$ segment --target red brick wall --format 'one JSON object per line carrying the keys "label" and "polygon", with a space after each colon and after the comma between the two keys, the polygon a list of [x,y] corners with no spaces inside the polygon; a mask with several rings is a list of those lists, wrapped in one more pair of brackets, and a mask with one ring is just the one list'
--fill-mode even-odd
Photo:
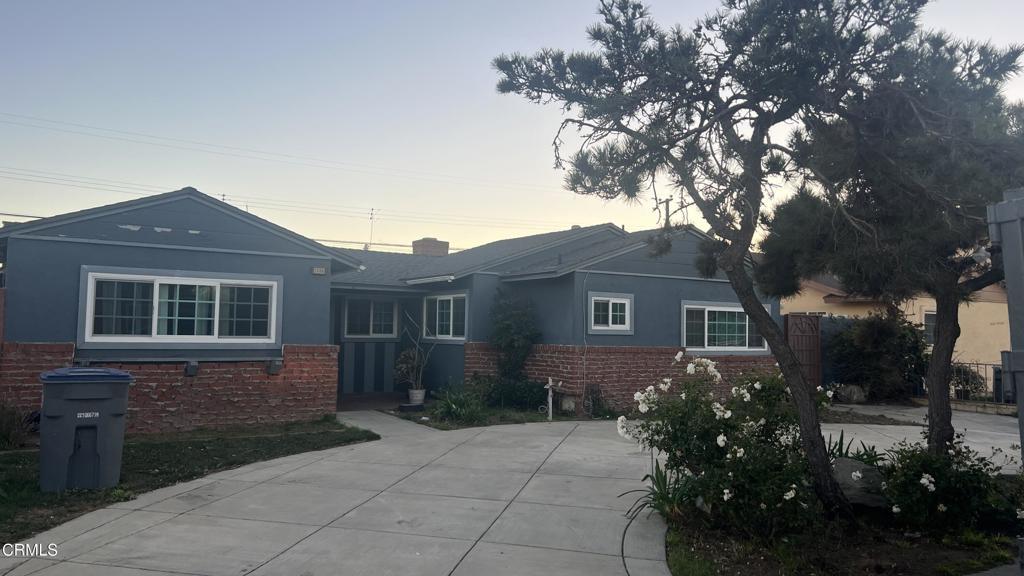
{"label": "red brick wall", "polygon": [[[526,365],[527,378],[544,382],[549,377],[562,382],[570,395],[581,396],[584,388],[584,381],[589,391],[596,385],[603,402],[619,409],[627,409],[632,405],[634,393],[669,376],[678,377],[683,372],[679,366],[672,368],[672,360],[678,351],[679,347],[645,347],[546,345],[536,345]],[[745,373],[767,372],[776,369],[773,356],[714,356],[723,378],[722,388],[727,388],[730,381]],[[484,343],[466,343],[465,348],[465,363],[464,372],[467,377],[473,374],[491,375],[495,373],[494,349],[489,345]]]}
{"label": "red brick wall", "polygon": [[[231,362],[200,362],[197,376],[184,376],[184,363],[98,363],[92,365],[126,370],[135,376],[135,382],[129,391],[128,431],[134,433],[150,433],[222,427],[263,422],[282,422],[312,419],[336,409],[338,346],[303,346],[285,345],[283,366],[279,374],[268,375],[265,361]],[[40,401],[39,372],[71,364],[74,348],[72,344],[19,344],[5,343],[0,361],[0,397],[13,396],[15,404],[23,409],[37,409]]]}
{"label": "red brick wall", "polygon": [[23,411],[39,410],[41,399],[41,386],[38,379],[39,373],[56,368],[70,366],[73,360],[75,347],[73,343],[28,343],[4,342],[0,345],[0,401],[9,406],[13,406]]}

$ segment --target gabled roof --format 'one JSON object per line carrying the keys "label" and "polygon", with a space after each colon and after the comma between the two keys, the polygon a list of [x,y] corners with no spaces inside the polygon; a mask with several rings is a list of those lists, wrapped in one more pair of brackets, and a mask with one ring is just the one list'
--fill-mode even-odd
{"label": "gabled roof", "polygon": [[334,283],[381,286],[386,287],[406,287],[430,282],[452,280],[485,270],[499,272],[502,264],[573,241],[604,233],[619,239],[626,238],[630,235],[611,223],[591,226],[496,241],[445,256],[430,256],[344,249],[333,249],[338,252],[348,254],[364,262],[366,269],[358,272],[348,271],[333,275]]}
{"label": "gabled roof", "polygon": [[265,230],[269,233],[299,245],[311,251],[354,268],[359,268],[363,263],[352,255],[341,253],[303,236],[203,193],[190,186],[179,190],[63,214],[9,226],[0,227],[0,240],[15,235],[28,235],[61,225],[121,213],[140,208],[153,206],[188,198],[233,217]]}

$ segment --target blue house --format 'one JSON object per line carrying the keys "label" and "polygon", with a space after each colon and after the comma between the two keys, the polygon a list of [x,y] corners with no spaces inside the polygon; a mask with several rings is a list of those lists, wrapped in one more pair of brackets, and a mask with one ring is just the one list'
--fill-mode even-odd
{"label": "blue house", "polygon": [[[593,390],[614,401],[644,383],[679,350],[719,357],[726,373],[769,362],[770,352],[748,321],[726,279],[700,277],[693,263],[702,234],[692,227],[676,231],[671,251],[657,258],[649,256],[648,232],[627,233],[611,223],[505,240],[450,254],[445,243],[430,238],[415,242],[413,255],[330,248],[190,188],[178,191],[0,228],[0,258],[4,277],[0,363],[0,399],[28,407],[39,402],[32,370],[69,363],[124,366],[137,374],[138,428],[144,430],[223,424],[213,412],[231,412],[238,418],[277,419],[317,410],[331,410],[351,396],[395,391],[394,360],[414,332],[434,346],[426,380],[431,387],[457,383],[470,373],[492,371],[489,319],[491,305],[498,289],[531,301],[544,338],[527,368],[530,377],[560,379],[580,397]],[[190,424],[177,421],[180,411],[207,412],[199,398],[217,407]],[[766,299],[763,304],[777,317],[780,302]],[[301,401],[310,395],[318,399],[310,406]]]}

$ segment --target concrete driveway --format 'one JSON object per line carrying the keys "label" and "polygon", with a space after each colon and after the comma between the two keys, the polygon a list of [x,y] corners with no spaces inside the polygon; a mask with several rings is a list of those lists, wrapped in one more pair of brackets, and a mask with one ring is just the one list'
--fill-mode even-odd
{"label": "concrete driveway", "polygon": [[[921,442],[927,413],[927,407],[884,406],[870,405],[835,405],[835,409],[870,414],[884,415],[897,420],[920,424],[916,426],[877,425],[873,424],[822,424],[823,434],[827,439],[830,434],[836,439],[843,430],[845,442],[854,439],[854,447],[859,447],[860,441],[884,451],[900,441]],[[982,454],[992,456],[995,448],[1002,449],[1004,454],[1015,456],[1019,468],[1021,458],[1020,439],[1017,418],[1001,415],[954,411],[952,420],[955,430],[965,434],[965,444]],[[1008,472],[1012,467],[1004,467]]]}
{"label": "concrete driveway", "polygon": [[664,559],[664,525],[658,517],[643,515],[630,525],[623,513],[637,496],[618,497],[624,492],[640,488],[651,462],[634,444],[617,437],[614,422],[557,422],[441,432],[375,412],[343,413],[342,419],[382,434],[381,441],[292,456],[256,464],[142,495],[136,500],[90,513],[34,538],[34,542],[58,543],[59,558],[24,562],[0,560],[0,574],[50,576],[151,576],[191,574],[207,576],[427,575],[448,576],[555,574],[563,576],[625,575],[624,561],[632,576],[669,575]]}

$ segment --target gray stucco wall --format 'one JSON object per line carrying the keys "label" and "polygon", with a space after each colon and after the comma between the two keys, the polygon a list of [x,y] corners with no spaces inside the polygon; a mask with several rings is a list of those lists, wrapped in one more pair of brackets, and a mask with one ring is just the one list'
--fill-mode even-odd
{"label": "gray stucco wall", "polygon": [[573,274],[568,274],[558,278],[529,281],[505,283],[503,287],[515,296],[529,301],[533,309],[535,319],[542,335],[542,342],[550,344],[577,344],[576,307],[573,303],[575,296],[575,283]]}
{"label": "gray stucco wall", "polygon": [[[283,277],[282,344],[330,344],[330,294],[329,277],[312,275],[313,266],[329,266],[327,259],[253,255],[135,246],[125,246],[19,238],[8,239],[7,263],[7,303],[5,321],[5,337],[11,341],[40,342],[74,342],[77,336],[80,301],[81,266],[86,265],[202,272],[277,275]],[[280,350],[226,350],[207,344],[184,350],[147,349],[143,350],[79,350],[78,357],[91,359],[250,357],[279,356]]]}
{"label": "gray stucco wall", "polygon": [[[682,346],[681,305],[682,301],[699,302],[711,302],[738,306],[738,299],[728,282],[708,280],[667,278],[591,272],[576,272],[575,277],[575,344],[623,346]],[[589,294],[593,292],[632,294],[634,304],[633,315],[633,335],[587,333]],[[777,322],[781,322],[779,301],[765,300]],[[729,353],[758,353],[742,351]]]}

